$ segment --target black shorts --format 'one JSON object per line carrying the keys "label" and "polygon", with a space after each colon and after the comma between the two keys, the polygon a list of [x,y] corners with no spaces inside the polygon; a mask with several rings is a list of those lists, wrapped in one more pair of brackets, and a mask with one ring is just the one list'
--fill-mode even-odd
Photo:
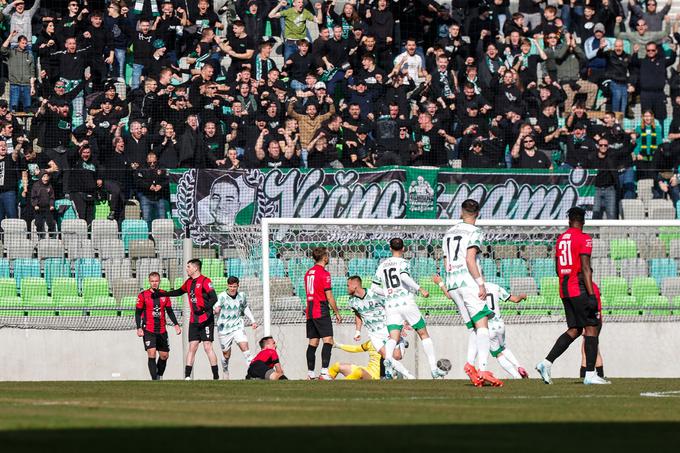
{"label": "black shorts", "polygon": [[567,324],[569,328],[582,328],[588,326],[601,326],[601,314],[598,307],[598,303],[595,298],[586,294],[569,298],[563,298],[562,300],[565,310]]}
{"label": "black shorts", "polygon": [[210,342],[214,342],[214,322],[210,322],[206,323],[200,324],[191,323],[189,327],[188,341]]}
{"label": "black shorts", "polygon": [[332,322],[330,316],[325,316],[325,317],[314,319],[309,319],[306,321],[307,339],[330,337],[334,336],[333,335],[333,329]]}
{"label": "black shorts", "polygon": [[163,333],[152,333],[145,330],[144,332],[143,339],[145,350],[151,349],[155,349],[161,352],[169,352],[170,348],[169,347],[168,336],[167,332]]}
{"label": "black shorts", "polygon": [[269,367],[268,365],[261,361],[257,361],[250,365],[248,369],[246,379],[269,379],[269,377],[274,371],[274,369]]}

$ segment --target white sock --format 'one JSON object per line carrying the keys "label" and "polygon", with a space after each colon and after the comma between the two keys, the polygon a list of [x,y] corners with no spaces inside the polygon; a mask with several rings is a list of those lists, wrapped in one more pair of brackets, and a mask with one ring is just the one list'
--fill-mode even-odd
{"label": "white sock", "polygon": [[431,370],[435,370],[437,367],[437,361],[436,357],[433,343],[432,339],[428,337],[428,338],[422,340],[422,345],[429,362]]}
{"label": "white sock", "polygon": [[252,361],[252,357],[251,352],[249,349],[245,351],[242,351],[245,358],[248,363],[248,364]]}
{"label": "white sock", "polygon": [[222,369],[224,373],[228,372],[229,360],[229,358],[226,358],[222,357]]}
{"label": "white sock", "polygon": [[469,332],[469,337],[467,353],[467,363],[474,365],[476,360],[477,352],[477,342],[476,333],[473,328]]}
{"label": "white sock", "polygon": [[320,373],[320,375],[328,375],[328,369],[326,368],[321,368]]}
{"label": "white sock", "polygon": [[503,350],[502,354],[509,362],[513,364],[514,367],[518,368],[521,366],[520,364],[510,349],[507,348]]}
{"label": "white sock", "polygon": [[503,355],[501,355],[497,357],[499,363],[507,373],[511,375],[513,378],[517,379],[521,379],[521,376],[515,368],[513,364]]}
{"label": "white sock", "polygon": [[313,371],[308,371],[308,377],[313,378],[317,377],[316,376],[315,371],[311,370]]}
{"label": "white sock", "polygon": [[396,347],[396,341],[391,338],[385,343],[385,362],[389,361],[394,369],[399,373],[405,376],[411,375],[406,368],[401,362],[393,358],[393,354]]}
{"label": "white sock", "polygon": [[490,345],[490,341],[488,328],[479,328],[476,330],[478,369],[480,371],[485,371],[487,370]]}

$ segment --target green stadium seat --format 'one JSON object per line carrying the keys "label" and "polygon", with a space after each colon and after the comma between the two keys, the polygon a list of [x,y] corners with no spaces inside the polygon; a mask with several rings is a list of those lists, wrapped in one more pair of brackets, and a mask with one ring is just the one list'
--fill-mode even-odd
{"label": "green stadium seat", "polygon": [[118,305],[120,312],[121,316],[130,317],[135,316],[136,308],[137,298],[128,296],[129,297],[123,297],[120,301]]}
{"label": "green stadium seat", "polygon": [[659,233],[658,237],[666,246],[667,252],[670,252],[670,245],[671,241],[676,240],[680,240],[680,228],[676,227],[659,227]]}
{"label": "green stadium seat", "polygon": [[109,317],[118,316],[119,312],[115,298],[107,296],[102,296],[98,297],[94,297],[90,302],[86,302],[86,311],[89,316],[94,317]]}
{"label": "green stadium seat", "polygon": [[23,317],[26,313],[22,301],[19,297],[15,296],[0,296],[0,318],[13,317]]}
{"label": "green stadium seat", "polygon": [[541,293],[546,299],[555,298],[559,298],[559,277],[544,277],[540,279],[539,288]]}
{"label": "green stadium seat", "polygon": [[239,258],[231,258],[227,260],[227,268],[229,276],[235,276],[241,279],[245,277],[250,277],[261,274],[262,264],[261,259],[251,259],[243,260]]}
{"label": "green stadium seat", "polygon": [[[228,284],[227,285],[228,278],[223,276],[219,277],[211,278],[212,283],[215,290],[217,294],[222,293],[220,292],[226,291]],[[168,282],[168,286],[170,284],[169,280]]]}
{"label": "green stadium seat", "polygon": [[503,288],[507,291],[509,291],[510,287],[508,278],[494,276],[488,277],[485,276],[485,280],[488,282],[493,283]]}
{"label": "green stadium seat", "polygon": [[437,266],[435,260],[431,258],[427,257],[418,257],[411,259],[411,270],[413,274],[412,277],[417,280],[417,279],[425,277],[429,278],[433,275],[437,273]]}
{"label": "green stadium seat", "polygon": [[650,276],[655,279],[658,285],[661,286],[662,281],[666,278],[678,276],[678,270],[676,262],[672,259],[653,259],[649,261],[649,266]]}
{"label": "green stadium seat", "polygon": [[55,316],[57,313],[57,308],[52,298],[48,296],[33,296],[22,300],[24,300],[24,306],[29,317],[40,317]]}
{"label": "green stadium seat", "polygon": [[64,300],[68,298],[79,297],[78,294],[77,283],[75,278],[65,277],[55,277],[52,282],[51,293],[52,297],[57,304],[61,304]]}
{"label": "green stadium seat", "polygon": [[430,293],[430,297],[438,297],[443,295],[440,287],[436,284],[434,282],[431,277],[421,277],[418,281],[419,286],[426,290]]}
{"label": "green stadium seat", "polygon": [[21,279],[28,277],[41,277],[41,273],[40,264],[39,260],[31,258],[19,258],[14,260],[13,264],[14,270],[14,276],[16,283],[16,288],[20,290],[21,284]]}
{"label": "green stadium seat", "polygon": [[634,316],[638,316],[642,314],[641,306],[639,306],[635,297],[633,296],[620,296],[615,298],[614,298],[612,303],[608,305],[608,312],[612,315]]}
{"label": "green stadium seat", "polygon": [[130,242],[134,240],[144,240],[148,239],[149,235],[148,225],[146,221],[142,220],[135,220],[127,219],[122,222],[121,229],[121,236],[126,252],[129,248]]}
{"label": "green stadium seat", "polygon": [[57,311],[60,317],[81,317],[85,315],[85,303],[83,298],[76,296],[66,296],[56,300],[54,297],[52,298],[56,306]]}
{"label": "green stadium seat", "polygon": [[8,260],[3,258],[1,259],[0,260],[0,278],[9,278],[10,276],[10,264]]}
{"label": "green stadium seat", "polygon": [[610,243],[610,255],[613,260],[617,260],[629,258],[637,258],[637,246],[636,242],[632,239],[613,239]]}
{"label": "green stadium seat", "polygon": [[49,289],[51,289],[53,280],[56,278],[71,277],[71,264],[69,260],[65,258],[49,258],[44,261],[45,280],[46,280]]}
{"label": "green stadium seat", "polygon": [[48,296],[48,292],[47,285],[46,281],[42,278],[30,277],[26,277],[22,279],[20,292],[22,300],[26,301],[32,297],[44,297]]}
{"label": "green stadium seat", "polygon": [[488,258],[482,258],[480,261],[481,268],[483,276],[487,279],[498,276],[498,270],[497,265],[495,260]]}
{"label": "green stadium seat", "polygon": [[176,277],[173,283],[173,289],[179,289],[184,283],[186,279],[185,277]]}
{"label": "green stadium seat", "polygon": [[224,261],[220,259],[214,258],[209,259],[202,259],[202,274],[208,277],[212,280],[216,277],[223,277],[225,272],[224,271]]}
{"label": "green stadium seat", "polygon": [[332,285],[331,287],[334,297],[339,297],[343,295],[347,295],[347,281],[343,276],[338,278],[332,279]]}
{"label": "green stadium seat", "polygon": [[56,210],[62,206],[69,206],[66,210],[61,216],[57,216],[57,220],[59,221],[59,227],[64,220],[69,220],[78,219],[77,213],[76,213],[73,202],[68,199],[60,199],[55,201],[54,205]]}
{"label": "green stadium seat", "polygon": [[672,298],[670,306],[671,308],[671,313],[674,315],[680,315],[680,296],[676,296]]}
{"label": "green stadium seat", "polygon": [[505,278],[518,277],[527,277],[528,275],[527,263],[524,259],[516,258],[510,258],[508,259],[502,259],[500,265],[500,275]]}
{"label": "green stadium seat", "polygon": [[292,281],[296,281],[302,279],[307,271],[307,270],[311,268],[314,264],[313,260],[309,258],[291,258],[288,262],[288,275]]}
{"label": "green stadium seat", "polygon": [[645,299],[650,296],[659,296],[659,288],[656,282],[653,278],[647,277],[638,277],[633,280],[631,287],[631,295],[636,298],[639,304],[642,304]]}
{"label": "green stadium seat", "polygon": [[82,286],[84,278],[98,278],[102,277],[102,271],[101,264],[100,260],[93,258],[80,258],[76,260],[74,268],[75,268],[75,276],[78,286],[79,290],[82,290]]}
{"label": "green stadium seat", "polygon": [[628,295],[628,283],[624,278],[620,277],[603,277],[601,284],[601,293],[603,297],[610,301],[614,301],[617,297],[623,297]]}
{"label": "green stadium seat", "polygon": [[379,260],[370,258],[354,258],[349,261],[348,265],[348,269],[349,275],[374,275],[377,268],[379,264]]}
{"label": "green stadium seat", "polygon": [[0,278],[0,297],[17,297],[17,289],[15,280],[12,278]]}
{"label": "green stadium seat", "polygon": [[89,303],[96,298],[109,297],[109,289],[108,282],[105,278],[101,277],[88,277],[83,280],[82,287],[82,295],[86,303],[90,304]]}
{"label": "green stadium seat", "polygon": [[391,252],[389,248],[389,245],[385,244],[383,244],[376,246],[373,250],[373,257],[378,260],[381,260],[387,258],[391,256]]}
{"label": "green stadium seat", "polygon": [[[285,277],[286,274],[285,269],[285,264],[281,259],[277,258],[270,258],[269,263],[269,277]],[[261,260],[259,260],[259,265],[258,269],[254,274],[259,275],[262,273],[261,268],[262,270]]]}
{"label": "green stadium seat", "polygon": [[502,307],[507,311],[508,305],[515,305],[515,309],[521,314],[536,314],[547,315],[551,314],[550,305],[546,301],[545,297],[540,295],[532,295],[527,297],[527,299],[517,304],[512,303],[506,304]]}
{"label": "green stadium seat", "polygon": [[648,296],[643,299],[642,303],[642,307],[644,314],[658,316],[667,316],[671,314],[671,306],[669,301],[667,297],[663,296]]}
{"label": "green stadium seat", "polygon": [[530,261],[531,271],[531,275],[536,281],[540,289],[540,284],[542,279],[546,277],[554,277],[556,274],[555,267],[555,263],[554,259],[548,258],[542,258],[538,259],[534,259]]}
{"label": "green stadium seat", "polygon": [[338,297],[337,297],[336,301],[337,301],[338,308],[343,309],[349,309],[349,304],[348,306],[350,296],[348,295],[343,295]]}

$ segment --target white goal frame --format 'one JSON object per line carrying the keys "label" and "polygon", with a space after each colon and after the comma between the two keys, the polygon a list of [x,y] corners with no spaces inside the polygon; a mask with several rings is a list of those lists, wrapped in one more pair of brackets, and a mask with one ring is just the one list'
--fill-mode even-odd
{"label": "white goal frame", "polygon": [[[452,226],[461,222],[461,219],[367,219],[345,218],[263,218],[261,224],[262,275],[263,295],[263,313],[264,335],[267,336],[271,335],[271,305],[269,272],[270,274],[270,248],[269,243],[270,227],[277,225],[327,225],[350,226],[354,225],[369,226]],[[680,220],[587,220],[586,226],[603,227],[680,227]],[[489,226],[530,227],[542,227],[568,226],[568,220],[500,220],[480,219],[477,223],[480,227]]]}

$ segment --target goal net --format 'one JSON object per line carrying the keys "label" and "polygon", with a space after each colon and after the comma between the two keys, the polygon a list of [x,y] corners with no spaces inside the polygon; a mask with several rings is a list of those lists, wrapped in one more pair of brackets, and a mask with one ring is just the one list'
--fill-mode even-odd
{"label": "goal net", "polygon": [[[331,257],[327,268],[332,277],[332,290],[345,323],[353,323],[354,316],[348,305],[347,276],[360,275],[365,287],[369,286],[380,261],[390,255],[388,241],[397,236],[404,240],[414,279],[431,293],[429,299],[419,296],[415,299],[429,325],[461,325],[462,321],[454,303],[448,299],[431,278],[443,269],[442,239],[446,230],[457,222],[436,220],[264,219],[262,226],[262,262],[263,314],[266,332],[276,336],[279,343],[285,343],[285,337],[291,334],[291,326],[304,323],[305,293],[303,276],[312,265],[311,250],[318,246],[326,247]],[[680,280],[677,260],[680,256],[680,229],[674,221],[664,223],[589,221],[585,230],[595,239],[592,260],[595,280],[602,292],[603,317],[606,322],[639,322],[680,320]],[[508,302],[501,306],[505,323],[537,323],[564,322],[564,316],[555,269],[553,247],[558,236],[567,226],[565,221],[480,221],[484,234],[481,267],[486,281],[498,284],[514,294],[527,294],[527,299],[519,304]],[[304,326],[299,326],[296,336],[304,337]]]}

